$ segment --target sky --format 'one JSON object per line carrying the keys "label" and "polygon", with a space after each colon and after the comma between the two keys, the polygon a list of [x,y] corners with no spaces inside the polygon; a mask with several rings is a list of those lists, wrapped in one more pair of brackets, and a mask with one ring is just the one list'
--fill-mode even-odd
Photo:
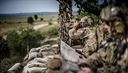
{"label": "sky", "polygon": [[[0,13],[20,13],[35,12],[58,12],[59,4],[56,0],[0,0]],[[73,7],[73,9],[77,10],[76,9],[76,8]]]}

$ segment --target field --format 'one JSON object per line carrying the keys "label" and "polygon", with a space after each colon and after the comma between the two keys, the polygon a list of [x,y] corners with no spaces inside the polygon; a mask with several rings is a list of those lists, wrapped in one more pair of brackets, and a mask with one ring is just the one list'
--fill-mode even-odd
{"label": "field", "polygon": [[[34,23],[31,25],[28,23],[27,22],[27,17],[29,16],[8,16],[0,17],[0,35],[5,35],[9,32],[13,30],[17,31],[25,29],[29,27],[29,26],[32,26],[34,30],[39,31],[44,38],[45,36],[45,40],[41,40],[42,44],[52,44],[56,43],[58,39],[57,39],[58,37],[58,28],[59,26],[57,22],[57,15],[45,15],[41,16],[43,15],[38,16],[38,19],[36,20],[35,21],[34,16],[33,14]],[[43,18],[43,20],[39,20],[42,18]],[[50,38],[50,42],[49,40]],[[56,40],[54,40],[55,38]]]}
{"label": "field", "polygon": [[[27,16],[9,16],[7,17],[0,17],[0,34],[5,33],[11,30],[16,30],[22,28],[28,27],[29,25],[27,22]],[[57,15],[52,15],[50,16],[38,16],[38,20],[34,20],[34,22],[32,26],[43,24],[41,25],[45,24],[49,24],[47,23],[52,22],[54,24],[55,23],[56,25]],[[42,21],[39,19],[41,18],[45,19]],[[45,28],[46,30],[48,29],[46,28]],[[48,25],[47,27],[49,27]]]}

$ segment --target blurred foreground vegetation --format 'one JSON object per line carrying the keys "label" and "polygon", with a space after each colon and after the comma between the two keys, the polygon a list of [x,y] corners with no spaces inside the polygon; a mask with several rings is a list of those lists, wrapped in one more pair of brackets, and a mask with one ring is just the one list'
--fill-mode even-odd
{"label": "blurred foreground vegetation", "polygon": [[58,26],[53,25],[49,25],[45,30],[42,30],[42,29],[38,31],[36,31],[32,28],[28,27],[26,28],[22,28],[22,27],[17,30],[12,30],[2,34],[0,34],[0,73],[6,71],[13,65],[17,62],[19,62],[23,61],[23,59],[24,57],[31,48],[38,47],[42,45],[51,43],[55,43],[56,42],[49,40],[51,41],[47,41],[43,43],[41,42],[44,40],[46,39],[44,38],[50,37],[48,38],[57,37],[58,33]]}

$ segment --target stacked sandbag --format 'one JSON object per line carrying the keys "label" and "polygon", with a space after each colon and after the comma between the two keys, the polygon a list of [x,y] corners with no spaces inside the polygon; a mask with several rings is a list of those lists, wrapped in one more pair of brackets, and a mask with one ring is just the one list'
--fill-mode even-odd
{"label": "stacked sandbag", "polygon": [[[55,44],[51,46],[47,45],[42,46],[37,48],[32,48],[28,53],[24,59],[25,60],[21,63],[18,63],[8,70],[9,73],[20,73],[22,72],[23,73],[65,73],[67,72],[72,73],[72,71],[77,71],[78,69],[79,71],[78,64],[85,60],[85,57],[81,54],[75,51],[76,50],[67,45],[68,47],[68,48],[61,47],[64,48],[59,51],[61,51],[61,55],[59,52],[59,54],[54,51],[57,51],[58,53],[58,49],[59,49],[57,44]],[[43,53],[47,53],[46,52],[51,52],[55,53],[53,54],[48,53],[47,55],[44,55]],[[66,43],[65,44],[64,42],[62,43],[66,45]],[[41,57],[40,53],[41,54],[43,54]],[[20,68],[21,66],[22,68],[22,69]],[[20,72],[20,69],[22,71]],[[68,56],[67,54],[68,52]]]}
{"label": "stacked sandbag", "polygon": [[22,73],[20,72],[25,73],[38,73],[36,72],[40,73],[46,69],[47,69],[47,64],[48,60],[54,58],[55,55],[58,54],[59,48],[58,50],[58,45],[56,44],[52,45],[44,45],[40,47],[34,48],[31,49],[25,57],[22,63],[17,63],[11,67],[8,71],[10,73]]}
{"label": "stacked sandbag", "polygon": [[32,73],[38,73],[36,72],[40,73],[47,69],[47,64],[48,60],[54,58],[54,54],[55,55],[58,53],[56,52],[58,49],[58,45],[55,44],[55,45],[50,46],[52,45],[44,45],[40,47],[36,48],[32,48],[29,53],[28,53],[24,59],[24,62],[23,62],[25,65],[23,70],[22,73],[29,73],[27,72]]}
{"label": "stacked sandbag", "polygon": [[8,73],[17,73],[21,72],[21,71],[23,67],[21,63],[15,63],[8,71]]}
{"label": "stacked sandbag", "polygon": [[26,72],[33,73],[38,73],[36,72],[40,73],[45,70],[47,69],[47,62],[48,60],[53,58],[53,56],[49,56],[47,57],[40,58],[36,58],[33,60],[29,61],[25,67],[24,68],[22,72],[23,73],[28,73]]}
{"label": "stacked sandbag", "polygon": [[76,53],[75,49],[73,49],[65,43],[66,42],[61,41],[61,47],[60,52],[61,54],[60,55],[53,58],[49,60],[47,66],[47,70],[44,72],[42,73],[68,73],[66,72],[72,73],[70,72],[75,71],[79,70],[78,64],[84,61],[85,59],[85,57],[77,52]]}

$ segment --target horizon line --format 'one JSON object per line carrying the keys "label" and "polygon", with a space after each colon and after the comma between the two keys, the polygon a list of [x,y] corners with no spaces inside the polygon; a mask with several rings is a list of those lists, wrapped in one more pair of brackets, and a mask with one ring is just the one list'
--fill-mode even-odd
{"label": "horizon line", "polygon": [[[19,12],[9,13],[11,12],[7,13],[6,12],[4,13],[3,12],[1,13],[0,14],[17,14],[28,13],[35,13],[48,12],[53,12],[58,13],[58,11],[43,11],[39,12]],[[72,12],[76,12],[78,11],[74,11]]]}
{"label": "horizon line", "polygon": [[27,13],[35,13],[48,12],[54,12],[58,13],[58,11],[41,11],[39,12],[11,12],[7,13],[5,12],[1,12],[0,14],[14,14]]}

